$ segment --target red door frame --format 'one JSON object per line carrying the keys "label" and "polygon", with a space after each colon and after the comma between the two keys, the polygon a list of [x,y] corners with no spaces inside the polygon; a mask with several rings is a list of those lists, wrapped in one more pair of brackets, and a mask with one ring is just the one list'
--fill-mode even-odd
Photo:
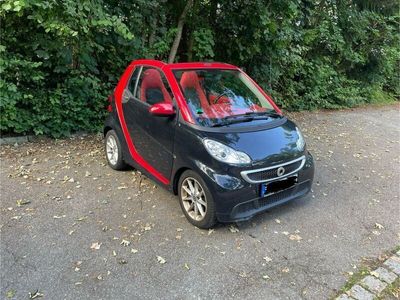
{"label": "red door frame", "polygon": [[123,92],[127,85],[131,75],[136,66],[147,66],[156,68],[163,72],[167,79],[184,121],[193,124],[195,123],[178,83],[173,73],[173,69],[200,69],[204,68],[223,69],[231,69],[238,70],[248,78],[266,98],[277,112],[281,114],[280,110],[268,94],[265,93],[250,77],[237,67],[232,65],[221,63],[186,63],[168,64],[155,60],[137,60],[132,62],[126,69],[120,79],[114,92],[115,105],[123,133],[130,153],[132,157],[137,163],[158,180],[165,185],[169,184],[170,180],[160,173],[139,154],[132,140],[127,127],[122,109],[122,98]]}

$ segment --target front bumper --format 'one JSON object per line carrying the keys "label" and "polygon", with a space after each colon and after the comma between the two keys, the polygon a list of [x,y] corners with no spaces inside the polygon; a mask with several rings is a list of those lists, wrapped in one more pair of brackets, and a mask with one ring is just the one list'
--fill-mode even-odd
{"label": "front bumper", "polygon": [[260,183],[248,183],[240,176],[233,176],[213,174],[206,174],[205,180],[210,190],[213,195],[216,207],[216,213],[217,219],[221,222],[227,222],[247,220],[260,213],[271,208],[306,195],[310,192],[314,175],[314,163],[311,154],[307,153],[305,162],[301,169],[296,172],[297,178],[297,182],[293,185],[289,187],[267,195],[260,198]]}

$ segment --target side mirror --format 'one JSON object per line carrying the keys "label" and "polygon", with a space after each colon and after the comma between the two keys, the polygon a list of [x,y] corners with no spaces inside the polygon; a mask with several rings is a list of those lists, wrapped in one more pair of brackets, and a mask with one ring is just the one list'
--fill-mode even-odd
{"label": "side mirror", "polygon": [[150,114],[155,115],[153,116],[168,117],[175,115],[175,110],[172,103],[168,102],[159,102],[161,103],[157,103],[151,106],[149,109]]}

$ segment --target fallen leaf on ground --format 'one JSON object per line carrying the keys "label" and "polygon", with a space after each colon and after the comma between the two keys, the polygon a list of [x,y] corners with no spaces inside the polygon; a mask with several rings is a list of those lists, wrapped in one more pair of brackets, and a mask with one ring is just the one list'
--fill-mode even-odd
{"label": "fallen leaf on ground", "polygon": [[159,256],[157,256],[157,261],[161,264],[165,264],[166,262],[166,261],[163,257]]}
{"label": "fallen leaf on ground", "polygon": [[60,219],[66,217],[66,215],[63,215],[61,216],[56,215],[52,217],[55,219]]}
{"label": "fallen leaf on ground", "polygon": [[16,292],[16,291],[12,289],[8,291],[7,290],[6,297],[9,298],[13,298],[15,296]]}
{"label": "fallen leaf on ground", "polygon": [[101,243],[95,242],[94,244],[93,242],[90,248],[94,250],[99,250],[101,246]]}
{"label": "fallen leaf on ground", "polygon": [[20,199],[16,201],[16,203],[18,207],[29,204],[30,203],[32,202],[30,200],[26,200]]}
{"label": "fallen leaf on ground", "polygon": [[262,258],[267,262],[271,262],[272,260],[270,257],[266,256]]}
{"label": "fallen leaf on ground", "polygon": [[294,241],[298,241],[302,240],[302,237],[296,234],[293,234],[289,236],[289,239]]}
{"label": "fallen leaf on ground", "polygon": [[39,297],[43,297],[44,295],[43,293],[39,292],[39,290],[34,291],[36,292],[30,292],[29,295],[30,299],[34,299]]}
{"label": "fallen leaf on ground", "polygon": [[130,245],[130,241],[126,240],[123,239],[121,243],[120,244],[124,246],[129,246]]}
{"label": "fallen leaf on ground", "polygon": [[243,271],[244,272],[239,273],[239,276],[243,278],[247,278],[248,276],[248,274],[247,273]]}
{"label": "fallen leaf on ground", "polygon": [[239,232],[239,229],[236,227],[232,225],[230,225],[229,228],[230,232],[234,233]]}

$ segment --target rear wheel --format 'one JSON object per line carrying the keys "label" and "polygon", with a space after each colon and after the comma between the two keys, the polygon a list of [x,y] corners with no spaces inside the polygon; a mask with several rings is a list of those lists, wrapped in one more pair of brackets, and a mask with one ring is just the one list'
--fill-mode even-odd
{"label": "rear wheel", "polygon": [[106,135],[105,140],[105,149],[106,157],[107,161],[111,168],[115,169],[116,170],[121,170],[125,169],[127,165],[125,163],[123,160],[121,143],[120,142],[118,137],[115,131],[113,130],[109,130]]}
{"label": "rear wheel", "polygon": [[198,227],[204,229],[211,228],[216,222],[215,205],[214,200],[204,181],[202,179],[197,173],[191,170],[187,170],[181,175],[178,185],[178,194],[181,208],[189,222]]}

